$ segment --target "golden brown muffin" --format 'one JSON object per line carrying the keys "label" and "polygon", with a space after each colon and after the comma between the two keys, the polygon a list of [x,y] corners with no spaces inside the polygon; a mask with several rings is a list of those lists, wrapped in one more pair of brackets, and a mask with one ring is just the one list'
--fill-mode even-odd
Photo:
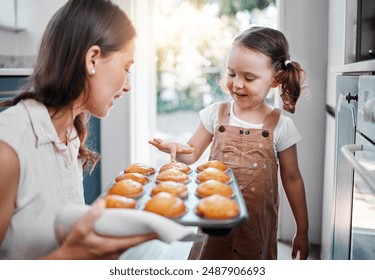
{"label": "golden brown muffin", "polygon": [[188,183],[190,180],[188,176],[184,173],[176,169],[169,169],[162,172],[157,175],[156,180],[158,183],[166,181],[171,181],[183,183]]}
{"label": "golden brown muffin", "polygon": [[206,197],[215,194],[219,194],[226,197],[230,198],[233,197],[234,193],[232,188],[228,185],[219,181],[215,180],[208,180],[206,181],[201,183],[197,186],[196,190],[196,194],[200,197]]}
{"label": "golden brown muffin", "polygon": [[106,202],[106,208],[135,208],[136,206],[136,200],[132,198],[121,196],[119,195],[109,194],[104,197],[104,198]]}
{"label": "golden brown muffin", "polygon": [[181,198],[186,198],[188,194],[188,190],[185,184],[177,182],[169,181],[159,183],[156,187],[155,186],[152,190],[152,195],[155,195],[161,192],[166,192],[172,194],[173,196],[177,196]]}
{"label": "golden brown muffin", "polygon": [[199,183],[204,182],[208,180],[216,180],[226,184],[230,183],[231,179],[231,178],[228,174],[223,171],[217,169],[215,168],[209,167],[207,168],[198,174],[197,174],[196,178]]}
{"label": "golden brown muffin", "polygon": [[187,164],[179,162],[171,162],[169,163],[164,165],[160,168],[159,172],[162,172],[169,169],[176,169],[186,174],[187,174],[191,172],[191,169]]}
{"label": "golden brown muffin", "polygon": [[228,169],[228,167],[223,163],[217,160],[211,160],[197,166],[197,171],[200,172],[201,172],[207,168],[212,167],[220,170],[226,172]]}
{"label": "golden brown muffin", "polygon": [[125,179],[115,183],[108,191],[108,194],[114,194],[123,196],[133,198],[139,197],[143,192],[143,185],[140,183],[136,181],[129,179]]}
{"label": "golden brown muffin", "polygon": [[133,163],[124,170],[124,173],[139,173],[147,176],[151,175],[155,173],[155,169],[153,167],[146,164],[140,163]]}
{"label": "golden brown muffin", "polygon": [[138,182],[144,185],[145,184],[149,182],[149,180],[147,176],[139,173],[123,173],[118,176],[117,176],[115,180],[117,182],[126,179],[130,179]]}
{"label": "golden brown muffin", "polygon": [[180,217],[186,213],[186,207],[182,199],[165,192],[160,192],[154,196],[146,202],[144,210],[151,212],[170,218],[176,218]]}
{"label": "golden brown muffin", "polygon": [[240,213],[238,205],[235,201],[229,198],[216,194],[201,199],[198,203],[196,207],[196,213],[200,216],[204,218],[211,219],[231,219],[237,217]]}

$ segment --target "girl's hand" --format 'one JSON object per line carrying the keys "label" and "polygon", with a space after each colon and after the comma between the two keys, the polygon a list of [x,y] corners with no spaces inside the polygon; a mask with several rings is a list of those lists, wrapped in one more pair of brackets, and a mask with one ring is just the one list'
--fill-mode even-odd
{"label": "girl's hand", "polygon": [[194,152],[194,148],[187,144],[183,144],[175,142],[165,141],[161,139],[155,138],[153,140],[149,140],[148,143],[154,146],[160,150],[161,151],[166,153],[170,153],[171,157],[171,162],[176,161],[176,154],[190,154]]}
{"label": "girl's hand", "polygon": [[309,247],[309,242],[307,234],[301,234],[297,233],[294,238],[293,243],[292,254],[292,258],[295,259],[297,255],[297,254],[299,250],[299,254],[300,260],[307,260],[309,253],[310,248]]}
{"label": "girl's hand", "polygon": [[95,221],[100,217],[105,208],[105,200],[100,199],[94,203],[91,208],[76,224],[67,237],[63,245],[46,258],[63,259],[118,259],[121,254],[127,249],[146,241],[157,238],[157,234],[153,233],[123,237],[119,237],[99,236],[94,230]]}

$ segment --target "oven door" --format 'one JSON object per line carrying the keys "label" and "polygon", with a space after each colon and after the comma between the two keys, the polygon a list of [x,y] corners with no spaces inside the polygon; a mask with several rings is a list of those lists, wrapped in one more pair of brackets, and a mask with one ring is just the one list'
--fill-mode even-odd
{"label": "oven door", "polygon": [[355,144],[355,139],[357,120],[358,80],[358,76],[337,76],[337,91],[336,95],[337,103],[336,125],[335,163],[335,187],[333,191],[333,201],[332,210],[333,208],[332,255],[333,259],[347,260],[350,256],[350,249],[349,245],[350,241],[351,211],[353,180],[353,172],[349,163],[344,159],[340,150],[342,146],[350,144]]}
{"label": "oven door", "polygon": [[354,178],[351,228],[350,251],[350,258],[358,260],[371,260],[375,259],[375,145],[369,141],[357,132],[356,145],[347,145],[342,148],[342,153],[346,159],[347,159],[354,171]]}

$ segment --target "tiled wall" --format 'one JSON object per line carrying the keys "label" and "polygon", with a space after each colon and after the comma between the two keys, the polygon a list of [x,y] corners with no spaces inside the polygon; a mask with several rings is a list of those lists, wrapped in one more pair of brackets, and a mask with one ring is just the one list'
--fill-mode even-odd
{"label": "tiled wall", "polygon": [[23,56],[5,55],[0,55],[0,68],[33,68],[36,56]]}

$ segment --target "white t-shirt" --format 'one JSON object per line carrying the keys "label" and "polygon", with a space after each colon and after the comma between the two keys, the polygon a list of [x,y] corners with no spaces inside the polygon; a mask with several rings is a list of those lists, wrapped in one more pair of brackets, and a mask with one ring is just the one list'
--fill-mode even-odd
{"label": "white t-shirt", "polygon": [[12,147],[17,154],[20,165],[20,172],[18,189],[15,208],[11,221],[3,241],[0,245],[0,259],[35,259],[50,253],[58,246],[55,236],[54,223],[55,216],[60,208],[68,204],[84,204],[83,187],[82,162],[78,158],[80,142],[75,129],[71,132],[69,139],[73,139],[66,145],[61,142],[53,125],[46,107],[41,103],[31,99],[26,99],[0,113],[0,140]]}
{"label": "white t-shirt", "polygon": [[[273,138],[275,149],[275,153],[280,152],[290,147],[300,141],[301,137],[295,125],[292,120],[288,117],[281,114],[279,121],[276,126],[274,131]],[[218,102],[210,105],[200,111],[200,118],[203,124],[207,131],[213,134],[218,124],[220,102]],[[231,103],[230,110],[229,125],[236,126],[244,128],[253,128],[257,129],[262,128],[263,124],[254,124],[246,122],[240,119],[234,114],[233,107],[233,100]]]}

